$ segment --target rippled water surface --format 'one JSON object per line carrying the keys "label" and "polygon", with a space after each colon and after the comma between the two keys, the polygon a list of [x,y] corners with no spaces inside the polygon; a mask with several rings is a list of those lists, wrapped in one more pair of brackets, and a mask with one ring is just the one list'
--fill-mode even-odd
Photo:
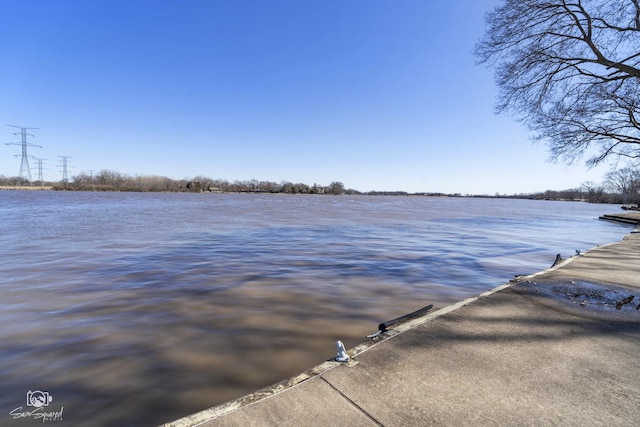
{"label": "rippled water surface", "polygon": [[64,425],[156,425],[226,401],[308,369],[335,355],[334,342],[340,338],[348,348],[359,343],[382,322],[430,304],[442,306],[498,286],[517,274],[529,274],[550,266],[558,252],[565,256],[598,245],[620,240],[631,228],[596,220],[601,214],[619,211],[619,206],[566,202],[462,198],[115,193],[0,191],[0,323],[0,425],[42,425],[33,415],[13,420],[10,412],[23,405],[23,411],[36,409],[27,405],[27,391],[48,391],[53,401],[39,411],[63,411]]}

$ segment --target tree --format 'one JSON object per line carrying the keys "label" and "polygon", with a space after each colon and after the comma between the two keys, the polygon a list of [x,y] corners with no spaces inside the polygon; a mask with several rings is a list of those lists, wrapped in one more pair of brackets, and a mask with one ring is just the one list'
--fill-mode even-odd
{"label": "tree", "polygon": [[119,191],[125,182],[126,180],[126,176],[116,171],[108,170],[100,170],[93,181],[103,189]]}
{"label": "tree", "polygon": [[576,193],[581,191],[585,195],[587,200],[591,202],[598,202],[602,201],[605,191],[602,185],[592,181],[587,181],[582,183],[580,189]]}
{"label": "tree", "polygon": [[344,194],[346,190],[345,189],[344,184],[341,182],[333,181],[329,186],[327,190],[328,193],[336,195],[340,195]]}
{"label": "tree", "polygon": [[612,171],[611,171],[605,175],[605,181],[607,186],[613,191],[621,195],[622,195],[622,203],[635,203],[639,201],[640,181],[640,170],[632,167],[627,167]]}
{"label": "tree", "polygon": [[497,111],[513,114],[533,131],[535,140],[547,141],[552,159],[571,163],[588,153],[587,165],[594,166],[604,161],[616,161],[622,158],[640,158],[640,0],[506,0],[487,15],[487,28],[484,38],[477,44],[474,52],[480,62],[494,66],[499,93]]}

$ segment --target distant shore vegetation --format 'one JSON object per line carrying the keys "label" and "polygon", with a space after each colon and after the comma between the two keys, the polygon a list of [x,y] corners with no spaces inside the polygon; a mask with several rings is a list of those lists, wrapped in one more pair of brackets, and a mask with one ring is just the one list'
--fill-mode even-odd
{"label": "distant shore vegetation", "polygon": [[109,170],[103,170],[93,175],[82,173],[65,182],[50,182],[30,181],[16,177],[6,177],[0,176],[0,187],[48,187],[53,190],[68,191],[110,191],[133,192],[181,192],[240,193],[274,193],[297,194],[330,194],[334,195],[349,194],[361,194],[356,190],[345,188],[343,183],[335,181],[327,185],[296,183],[285,181],[279,183],[268,181],[261,181],[254,179],[243,181],[236,180],[232,182],[222,179],[214,179],[203,176],[197,176],[193,178],[177,179],[153,175],[140,175],[132,176]]}
{"label": "distant shore vegetation", "polygon": [[345,187],[342,182],[334,181],[327,185],[296,183],[286,181],[276,182],[253,179],[244,181],[232,181],[199,176],[193,178],[177,179],[153,175],[140,175],[132,176],[109,170],[103,170],[93,175],[82,173],[65,182],[29,181],[21,178],[0,176],[0,189],[30,189],[66,191],[105,191],[128,192],[180,192],[203,193],[244,193],[354,195],[397,196],[468,197],[515,198],[523,199],[583,201],[598,203],[625,204],[640,204],[640,172],[634,169],[623,169],[608,173],[604,183],[585,182],[579,188],[563,190],[550,190],[534,193],[504,194],[473,194],[426,192],[412,193],[401,191],[373,191],[363,192]]}

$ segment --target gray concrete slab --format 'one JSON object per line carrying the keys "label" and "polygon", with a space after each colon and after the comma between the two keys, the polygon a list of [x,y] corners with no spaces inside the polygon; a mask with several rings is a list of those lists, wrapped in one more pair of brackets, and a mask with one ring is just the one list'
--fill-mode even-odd
{"label": "gray concrete slab", "polygon": [[234,411],[209,423],[205,423],[202,425],[229,426],[261,426],[265,425],[298,427],[312,425],[337,426],[342,424],[352,426],[376,426],[376,423],[354,405],[344,396],[336,392],[334,388],[319,375],[285,392],[277,394],[266,399],[245,407],[241,410]]}
{"label": "gray concrete slab", "polygon": [[600,219],[605,220],[629,224],[640,224],[640,212],[636,211],[626,211],[628,212],[613,214],[606,214],[601,216]]}
{"label": "gray concrete slab", "polygon": [[640,232],[632,232],[619,242],[595,248],[584,255],[572,258],[570,262],[560,268],[544,273],[544,278],[552,280],[575,279],[597,281],[635,287],[640,287]]}
{"label": "gray concrete slab", "polygon": [[322,376],[384,426],[431,425],[622,425],[640,415],[640,357],[640,324],[610,324],[571,315],[540,305],[508,288],[401,334],[357,356],[359,366],[331,370]]}
{"label": "gray concrete slab", "polygon": [[[635,425],[640,417],[640,314],[640,243],[640,233],[632,233],[621,242],[596,248],[542,273],[521,278],[516,282],[409,322],[376,343],[370,342],[349,351],[355,362],[349,365],[329,364],[293,382],[291,386],[277,388],[265,398],[247,398],[168,424],[173,426],[288,425],[412,426],[417,425],[582,425]],[[616,305],[632,295],[634,300],[616,309]]]}

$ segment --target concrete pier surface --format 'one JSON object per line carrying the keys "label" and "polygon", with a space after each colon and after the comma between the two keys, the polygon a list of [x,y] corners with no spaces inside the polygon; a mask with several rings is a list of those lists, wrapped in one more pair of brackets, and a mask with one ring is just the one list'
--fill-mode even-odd
{"label": "concrete pier surface", "polygon": [[602,215],[599,219],[607,220],[610,221],[623,223],[635,225],[640,225],[640,211],[632,211],[628,212],[613,214],[608,214]]}
{"label": "concrete pier surface", "polygon": [[370,426],[475,425],[516,426],[529,425],[612,426],[637,425],[640,415],[640,232],[635,231],[617,243],[598,247],[564,261],[549,270],[514,280],[491,291],[398,325],[377,338],[348,351],[352,361],[345,363],[330,361],[296,377],[245,397],[166,424],[170,426]]}

